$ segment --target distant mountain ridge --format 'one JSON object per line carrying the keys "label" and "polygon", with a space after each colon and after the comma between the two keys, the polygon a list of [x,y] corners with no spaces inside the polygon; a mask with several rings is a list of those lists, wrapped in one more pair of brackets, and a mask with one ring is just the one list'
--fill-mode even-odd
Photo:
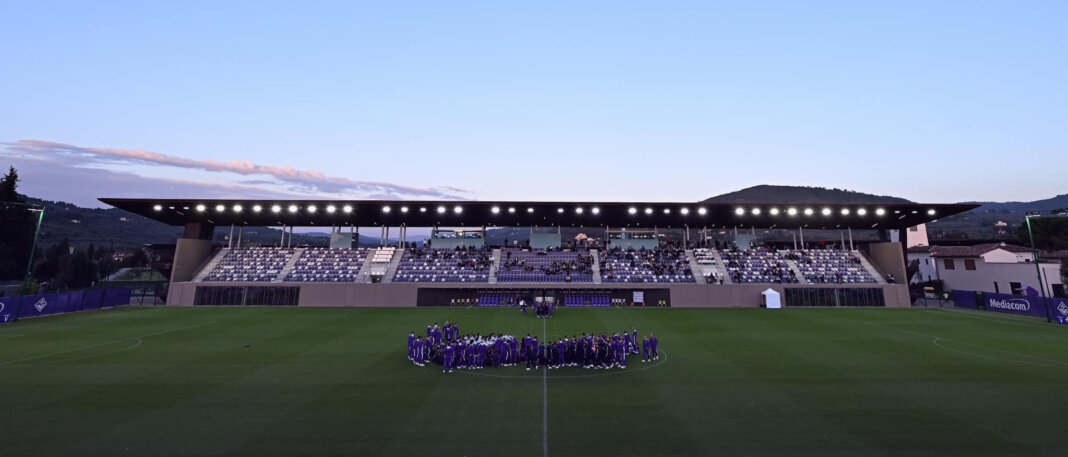
{"label": "distant mountain ridge", "polygon": [[758,185],[708,198],[702,201],[708,203],[733,203],[742,204],[765,203],[830,204],[898,203],[914,203],[909,200],[897,197],[871,194],[843,189],[803,186]]}

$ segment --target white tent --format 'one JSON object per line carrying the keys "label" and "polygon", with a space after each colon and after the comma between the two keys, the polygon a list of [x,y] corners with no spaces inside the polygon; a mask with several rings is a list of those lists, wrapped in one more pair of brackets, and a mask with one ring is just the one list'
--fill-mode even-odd
{"label": "white tent", "polygon": [[762,292],[763,300],[762,300],[766,308],[771,309],[780,309],[782,306],[780,293],[770,288],[769,288]]}

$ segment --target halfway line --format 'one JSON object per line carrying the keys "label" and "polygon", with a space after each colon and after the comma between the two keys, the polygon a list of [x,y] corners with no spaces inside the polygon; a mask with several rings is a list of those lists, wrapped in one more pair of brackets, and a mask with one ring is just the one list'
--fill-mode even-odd
{"label": "halfway line", "polygon": [[[548,457],[548,433],[547,429],[548,419],[547,421],[548,413],[547,380],[547,373],[548,369],[547,366],[542,368],[543,374],[543,457]],[[547,336],[545,319],[543,319],[543,341],[546,341]]]}

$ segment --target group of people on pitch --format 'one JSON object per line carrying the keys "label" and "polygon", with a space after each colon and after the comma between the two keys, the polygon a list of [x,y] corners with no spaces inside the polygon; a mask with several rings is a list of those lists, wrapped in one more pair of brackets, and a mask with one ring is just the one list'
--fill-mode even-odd
{"label": "group of people on pitch", "polygon": [[[535,308],[535,313],[537,317],[546,318],[553,318],[554,306],[551,302],[543,302],[541,303],[537,303],[531,307]],[[520,308],[523,314],[525,315],[527,311],[527,306],[524,300],[520,300]]]}
{"label": "group of people on pitch", "polygon": [[641,362],[659,359],[658,341],[653,333],[639,341],[637,331],[617,333],[610,336],[604,333],[597,335],[592,333],[540,343],[536,337],[531,335],[518,339],[511,335],[458,335],[458,325],[446,323],[444,332],[436,323],[428,327],[426,337],[418,336],[413,332],[408,336],[408,358],[419,367],[431,362],[441,365],[444,373],[458,369],[481,369],[487,366],[512,366],[525,363],[528,370],[541,368],[556,369],[568,366],[596,369],[626,368],[628,355],[641,353]]}

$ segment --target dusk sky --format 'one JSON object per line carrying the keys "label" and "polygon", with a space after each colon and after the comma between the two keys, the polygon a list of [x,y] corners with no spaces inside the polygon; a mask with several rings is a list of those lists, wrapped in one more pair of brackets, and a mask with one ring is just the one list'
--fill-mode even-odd
{"label": "dusk sky", "polygon": [[0,8],[0,165],[20,168],[24,194],[97,207],[96,197],[364,198],[693,201],[760,183],[844,188],[929,202],[1034,200],[1068,192],[1068,2],[591,2],[145,2],[89,2],[5,1]]}

